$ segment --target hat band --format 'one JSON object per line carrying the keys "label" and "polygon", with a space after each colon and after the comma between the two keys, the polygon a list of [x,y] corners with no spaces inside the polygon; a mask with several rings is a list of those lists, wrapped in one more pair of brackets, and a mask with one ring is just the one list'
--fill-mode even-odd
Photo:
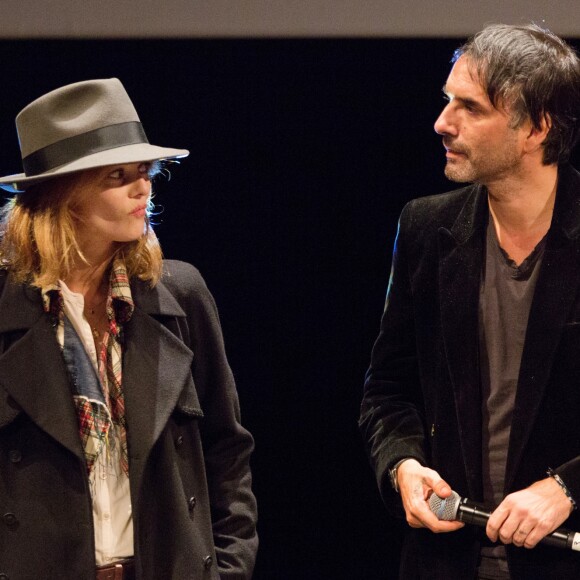
{"label": "hat band", "polygon": [[144,131],[141,122],[126,122],[104,127],[68,138],[49,145],[34,152],[22,159],[23,168],[27,177],[39,175],[62,165],[75,161],[92,154],[123,146],[141,143],[149,143]]}

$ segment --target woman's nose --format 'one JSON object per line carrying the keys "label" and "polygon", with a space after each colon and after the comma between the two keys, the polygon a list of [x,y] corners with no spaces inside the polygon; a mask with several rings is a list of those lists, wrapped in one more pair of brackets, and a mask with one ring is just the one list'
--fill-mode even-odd
{"label": "woman's nose", "polygon": [[132,197],[138,197],[149,196],[151,189],[151,182],[148,175],[141,175],[136,177],[131,184],[131,188],[130,193]]}

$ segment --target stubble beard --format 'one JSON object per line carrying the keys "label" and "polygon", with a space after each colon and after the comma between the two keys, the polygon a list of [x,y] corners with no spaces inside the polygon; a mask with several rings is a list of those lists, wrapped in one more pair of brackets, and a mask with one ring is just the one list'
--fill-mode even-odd
{"label": "stubble beard", "polygon": [[462,183],[466,183],[476,181],[478,176],[478,172],[475,169],[472,164],[467,158],[463,158],[461,161],[451,160],[447,160],[444,172],[446,177],[453,182]]}
{"label": "stubble beard", "polygon": [[445,170],[446,177],[452,181],[460,183],[475,182],[484,184],[502,179],[518,170],[521,160],[517,145],[517,137],[515,131],[507,133],[503,142],[494,147],[488,146],[469,147],[461,143],[457,148],[457,143],[449,144],[452,148],[463,155],[457,158],[447,159]]}
{"label": "stubble beard", "polygon": [[476,182],[484,184],[501,179],[517,170],[518,165],[520,161],[514,149],[506,147],[500,151],[490,152],[488,151],[473,158],[468,151],[464,158],[457,160],[447,160],[445,168],[445,174],[448,179],[454,182],[461,183],[471,183]]}

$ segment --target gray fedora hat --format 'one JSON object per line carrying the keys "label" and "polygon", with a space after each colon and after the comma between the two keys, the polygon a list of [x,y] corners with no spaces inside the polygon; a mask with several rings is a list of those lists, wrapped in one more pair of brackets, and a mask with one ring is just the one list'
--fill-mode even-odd
{"label": "gray fedora hat", "polygon": [[0,187],[15,192],[25,190],[28,186],[63,175],[93,168],[116,164],[179,158],[189,155],[188,150],[160,147],[149,144],[137,113],[125,89],[118,79],[113,78],[79,82],[62,87],[40,97],[25,107],[16,117],[16,126],[19,139],[24,172],[0,178]]}

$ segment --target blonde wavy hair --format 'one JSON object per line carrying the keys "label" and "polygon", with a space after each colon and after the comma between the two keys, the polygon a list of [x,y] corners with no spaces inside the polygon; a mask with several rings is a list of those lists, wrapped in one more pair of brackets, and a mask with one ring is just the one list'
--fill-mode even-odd
{"label": "blonde wavy hair", "polygon": [[[52,179],[30,187],[11,198],[0,211],[0,266],[9,269],[16,281],[28,283],[37,288],[56,283],[59,279],[66,279],[79,263],[90,265],[82,252],[78,242],[75,222],[71,212],[79,195],[95,176],[97,170],[88,170]],[[161,276],[162,264],[162,251],[149,219],[153,205],[149,197],[144,233],[140,238],[134,241],[119,244],[114,256],[123,259],[129,278],[136,277],[154,286]],[[150,174],[151,178],[160,171],[160,165],[154,164]]]}

